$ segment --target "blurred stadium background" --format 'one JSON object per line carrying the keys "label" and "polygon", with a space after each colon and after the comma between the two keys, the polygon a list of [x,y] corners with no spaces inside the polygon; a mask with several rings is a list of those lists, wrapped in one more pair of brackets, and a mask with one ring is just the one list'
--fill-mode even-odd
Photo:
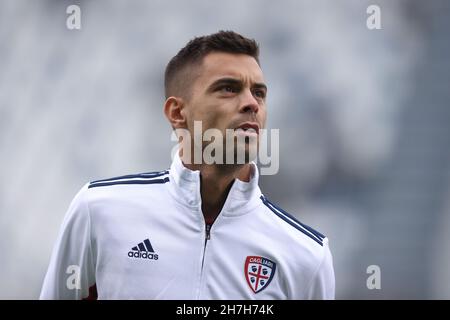
{"label": "blurred stadium background", "polygon": [[[450,39],[450,2],[413,0],[277,1],[268,0],[222,1],[143,1],[35,1],[1,0],[0,8],[0,299],[34,299],[38,297],[53,245],[64,214],[73,196],[88,180],[166,168],[170,162],[170,129],[162,113],[164,68],[169,59],[192,37],[215,32],[221,29],[231,29],[258,40],[262,51],[262,65],[269,87],[269,128],[280,128],[280,171],[276,176],[262,176],[262,189],[272,199],[301,220],[328,235],[334,257],[338,299],[450,299]],[[72,4],[81,6],[82,30],[66,29],[66,7]],[[380,5],[382,30],[370,30],[366,27],[367,7],[372,4]],[[381,290],[368,290],[366,269],[370,264],[381,267]]]}

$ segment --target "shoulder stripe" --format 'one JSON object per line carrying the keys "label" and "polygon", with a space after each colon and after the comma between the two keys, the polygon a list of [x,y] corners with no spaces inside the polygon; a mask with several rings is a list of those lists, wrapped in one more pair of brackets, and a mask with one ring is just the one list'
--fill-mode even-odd
{"label": "shoulder stripe", "polygon": [[96,180],[90,183],[106,182],[118,180],[128,179],[139,178],[153,178],[162,176],[167,174],[170,172],[167,170],[163,170],[165,171],[152,172],[136,174],[125,175],[106,179]]}
{"label": "shoulder stripe", "polygon": [[262,195],[260,198],[262,200],[263,204],[267,206],[270,210],[280,218],[310,238],[316,242],[320,245],[323,246],[323,236],[316,235],[316,233],[321,234],[317,232],[311,232],[310,229],[313,229],[301,223],[296,219],[290,215],[286,215],[284,210],[281,210],[281,211]]}
{"label": "shoulder stripe", "polygon": [[162,179],[150,179],[142,180],[144,179],[136,180],[120,180],[104,182],[90,183],[88,187],[89,188],[101,187],[105,186],[118,185],[139,184],[163,184],[167,182],[169,182],[169,177],[165,177]]}
{"label": "shoulder stripe", "polygon": [[293,216],[275,204],[266,198],[265,199],[266,201],[275,208],[288,217],[292,220],[299,224],[313,234],[322,240],[326,237],[322,234],[316,230],[305,224],[304,224],[298,220]]}

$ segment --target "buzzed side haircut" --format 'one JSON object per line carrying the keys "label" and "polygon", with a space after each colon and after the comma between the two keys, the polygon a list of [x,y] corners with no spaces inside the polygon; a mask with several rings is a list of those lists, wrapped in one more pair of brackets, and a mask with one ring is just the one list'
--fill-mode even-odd
{"label": "buzzed side haircut", "polygon": [[199,73],[198,68],[207,54],[214,52],[222,52],[236,54],[245,54],[254,58],[259,66],[259,47],[254,39],[249,39],[233,31],[221,31],[205,36],[197,37],[189,41],[186,46],[181,49],[170,61],[166,67],[164,83],[165,87],[165,95],[166,99],[171,96],[177,96],[189,99],[191,91],[191,86]]}

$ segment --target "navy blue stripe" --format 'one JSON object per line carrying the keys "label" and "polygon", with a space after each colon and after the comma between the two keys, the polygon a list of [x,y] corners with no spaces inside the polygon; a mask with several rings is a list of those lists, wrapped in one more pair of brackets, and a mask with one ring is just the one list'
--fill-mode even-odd
{"label": "navy blue stripe", "polygon": [[265,205],[274,213],[280,218],[292,226],[306,235],[316,242],[320,245],[323,246],[323,244],[320,238],[318,238],[314,235],[309,232],[308,232],[298,225],[285,217],[285,216],[273,208],[262,195],[260,198]]}
{"label": "navy blue stripe", "polygon": [[121,176],[105,179],[103,179],[90,182],[92,183],[105,182],[117,180],[122,179],[141,178],[152,178],[161,176],[169,173],[168,169],[164,171],[152,172],[147,173],[133,174]]}
{"label": "navy blue stripe", "polygon": [[276,205],[272,202],[266,198],[265,199],[266,201],[274,207],[293,220],[298,223],[303,227],[315,235],[322,240],[325,236],[319,232],[307,225],[306,225],[299,221],[294,217],[281,208]]}
{"label": "navy blue stripe", "polygon": [[263,196],[265,201],[274,208],[277,209],[280,214],[283,214],[291,219],[296,223],[297,223],[304,228],[313,234],[319,240],[321,241],[326,237],[320,233],[312,228],[304,224],[299,221],[294,217],[281,208],[274,204],[269,200]]}
{"label": "navy blue stripe", "polygon": [[142,242],[138,244],[138,246],[140,251],[147,251],[143,243]]}
{"label": "navy blue stripe", "polygon": [[92,188],[106,186],[117,185],[138,184],[163,184],[169,181],[169,177],[165,177],[164,179],[144,180],[123,180],[110,182],[100,183],[90,184],[88,188]]}
{"label": "navy blue stripe", "polygon": [[146,247],[148,252],[154,252],[154,251],[150,242],[149,239],[145,239],[147,240],[144,240],[144,243]]}

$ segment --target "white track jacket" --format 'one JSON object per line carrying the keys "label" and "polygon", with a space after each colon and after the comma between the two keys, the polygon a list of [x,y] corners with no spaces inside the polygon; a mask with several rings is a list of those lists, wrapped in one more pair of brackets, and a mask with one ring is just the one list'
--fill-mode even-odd
{"label": "white track jacket", "polygon": [[334,299],[335,283],[332,260],[327,237],[303,224],[262,195],[258,185],[258,171],[256,165],[252,164],[254,170],[250,183],[235,180],[221,212],[210,229],[206,227],[201,209],[200,180],[199,171],[190,171],[182,163],[176,155],[170,169],[165,171],[132,175],[95,181],[85,185],[73,200],[64,219],[50,262],[41,293],[40,299],[183,299]]}

